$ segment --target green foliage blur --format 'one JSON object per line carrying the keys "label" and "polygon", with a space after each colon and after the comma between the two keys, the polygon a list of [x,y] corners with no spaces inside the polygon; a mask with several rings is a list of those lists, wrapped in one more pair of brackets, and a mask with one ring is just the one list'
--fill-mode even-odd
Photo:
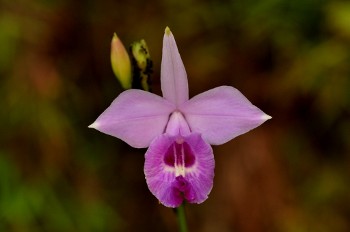
{"label": "green foliage blur", "polygon": [[137,150],[114,138],[87,128],[122,90],[110,67],[110,42],[115,31],[126,45],[141,39],[146,39],[154,64],[153,88],[155,93],[161,94],[159,80],[162,40],[165,27],[169,26],[174,34],[188,74],[191,96],[220,85],[231,85],[237,88],[252,102],[273,118],[258,128],[220,147],[214,147],[216,162],[216,173],[213,190],[206,202],[200,205],[186,205],[190,231],[220,231],[343,232],[350,231],[350,1],[340,0],[239,0],[207,1],[184,0],[148,1],[134,0],[126,1],[0,0],[0,231],[10,232],[111,231],[177,231],[176,219],[173,211],[160,205],[147,188],[143,173],[144,149]]}

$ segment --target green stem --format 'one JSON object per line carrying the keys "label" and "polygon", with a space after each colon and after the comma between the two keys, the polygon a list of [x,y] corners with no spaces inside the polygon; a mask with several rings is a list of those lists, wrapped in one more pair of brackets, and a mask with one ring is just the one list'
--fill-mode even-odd
{"label": "green stem", "polygon": [[184,204],[180,205],[177,209],[177,215],[179,227],[179,231],[182,232],[186,232],[188,231],[187,228],[186,218],[185,213]]}

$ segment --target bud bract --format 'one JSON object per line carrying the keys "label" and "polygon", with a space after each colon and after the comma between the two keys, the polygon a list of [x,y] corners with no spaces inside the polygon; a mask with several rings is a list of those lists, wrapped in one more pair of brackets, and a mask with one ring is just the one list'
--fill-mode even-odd
{"label": "bud bract", "polygon": [[132,62],[134,67],[133,78],[133,88],[136,88],[141,89],[147,91],[151,91],[151,77],[153,65],[148,48],[146,42],[142,38],[142,40],[132,43],[130,48],[132,57]]}

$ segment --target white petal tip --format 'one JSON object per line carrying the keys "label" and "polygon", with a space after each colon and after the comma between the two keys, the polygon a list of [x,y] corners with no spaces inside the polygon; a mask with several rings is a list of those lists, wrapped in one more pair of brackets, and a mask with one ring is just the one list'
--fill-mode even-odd
{"label": "white petal tip", "polygon": [[95,122],[90,125],[87,127],[90,128],[97,129],[99,125],[99,124]]}
{"label": "white petal tip", "polygon": [[264,115],[263,115],[261,119],[265,121],[266,121],[272,118],[272,117],[266,114]]}

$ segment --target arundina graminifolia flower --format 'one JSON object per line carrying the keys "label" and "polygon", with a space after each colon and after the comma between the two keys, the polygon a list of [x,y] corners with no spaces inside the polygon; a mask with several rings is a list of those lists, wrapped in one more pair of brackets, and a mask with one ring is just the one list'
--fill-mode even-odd
{"label": "arundina graminifolia flower", "polygon": [[161,68],[161,88],[163,97],[145,91],[133,89],[122,92],[90,127],[123,140],[131,146],[137,148],[144,148],[149,147],[145,155],[145,162],[144,171],[147,184],[150,190],[162,204],[168,207],[179,207],[185,199],[188,203],[201,203],[206,200],[213,186],[214,170],[215,163],[212,149],[210,145],[219,145],[227,142],[237,136],[247,132],[272,118],[250,103],[236,88],[228,86],[221,86],[207,91],[189,99],[187,75],[174,38],[169,28],[166,28],[163,43],[163,48]]}

